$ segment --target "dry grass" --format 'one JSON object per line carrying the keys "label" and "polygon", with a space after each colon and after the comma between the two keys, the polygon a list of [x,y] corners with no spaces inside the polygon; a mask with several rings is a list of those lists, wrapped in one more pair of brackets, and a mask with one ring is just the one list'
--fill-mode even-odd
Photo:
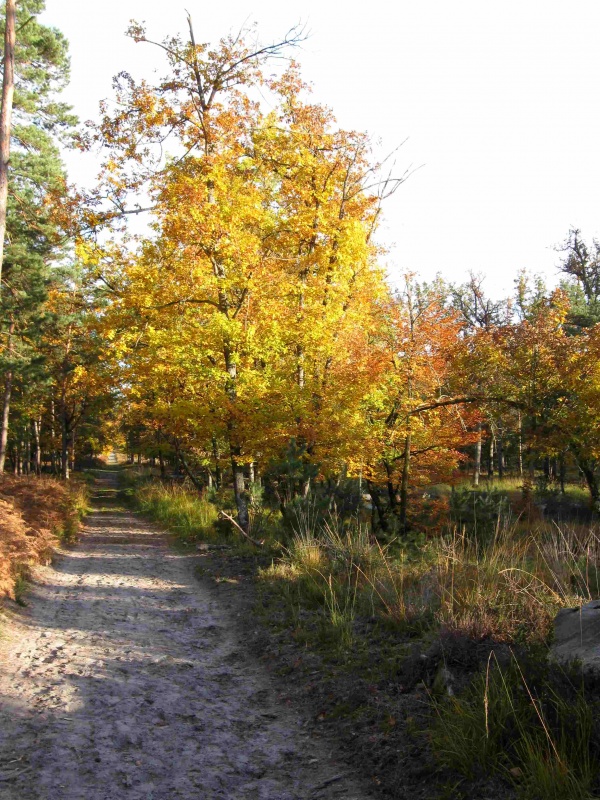
{"label": "dry grass", "polygon": [[40,563],[48,563],[53,549],[60,541],[71,541],[76,535],[81,517],[85,511],[87,494],[84,485],[76,482],[68,485],[52,478],[18,477],[4,475],[0,477],[0,595],[15,598],[31,566]]}
{"label": "dry grass", "polygon": [[600,530],[593,527],[540,524],[527,530],[518,522],[499,527],[485,544],[457,531],[438,538],[419,550],[383,548],[362,524],[343,525],[334,517],[323,525],[311,527],[307,520],[300,520],[295,537],[280,562],[264,576],[274,580],[296,580],[301,577],[323,587],[324,599],[337,587],[341,597],[351,589],[361,607],[402,627],[438,628],[460,633],[476,640],[488,638],[506,642],[542,642],[548,638],[554,616],[560,608],[578,605],[600,595]]}

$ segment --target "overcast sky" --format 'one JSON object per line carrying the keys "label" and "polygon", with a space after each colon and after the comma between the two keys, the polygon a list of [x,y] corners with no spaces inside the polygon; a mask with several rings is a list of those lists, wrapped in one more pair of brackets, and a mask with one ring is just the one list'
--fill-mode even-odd
{"label": "overcast sky", "polygon": [[[470,271],[486,273],[489,290],[495,294],[511,290],[514,276],[521,267],[555,281],[558,258],[552,247],[564,239],[570,226],[580,227],[587,238],[600,235],[600,49],[596,41],[600,30],[600,3],[595,0],[486,0],[372,0],[355,4],[321,0],[310,0],[294,5],[273,0],[231,0],[208,3],[197,0],[102,0],[48,0],[43,22],[59,27],[71,42],[72,81],[66,97],[83,120],[96,117],[99,100],[111,94],[111,77],[123,69],[138,77],[165,72],[160,50],[123,37],[130,18],[147,23],[148,33],[156,39],[186,29],[185,8],[192,13],[197,40],[210,42],[247,22],[257,22],[263,40],[275,39],[300,19],[312,34],[298,54],[305,78],[314,84],[316,98],[330,106],[343,127],[369,131],[386,153],[407,140],[397,154],[397,171],[420,166],[389,202],[380,239],[390,246],[388,267],[392,280],[409,270],[428,280],[439,271],[450,280],[462,280]],[[73,155],[69,160],[70,178],[75,181],[90,181],[90,167]]]}

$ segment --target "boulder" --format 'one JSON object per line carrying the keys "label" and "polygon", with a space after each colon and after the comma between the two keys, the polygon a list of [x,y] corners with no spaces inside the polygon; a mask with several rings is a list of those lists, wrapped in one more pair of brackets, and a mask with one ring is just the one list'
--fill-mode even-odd
{"label": "boulder", "polygon": [[554,640],[551,650],[551,658],[558,663],[565,664],[575,661],[580,661],[584,671],[600,674],[600,600],[594,600],[579,607],[562,609],[557,615],[554,622]]}

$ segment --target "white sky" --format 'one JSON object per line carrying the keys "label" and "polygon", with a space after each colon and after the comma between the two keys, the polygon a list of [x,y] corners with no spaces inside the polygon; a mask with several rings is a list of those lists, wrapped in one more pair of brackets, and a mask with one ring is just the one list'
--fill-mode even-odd
{"label": "white sky", "polygon": [[[146,22],[151,39],[186,31],[185,8],[192,13],[197,41],[213,41],[247,21],[257,21],[262,40],[277,38],[300,19],[312,34],[298,54],[305,78],[314,84],[316,98],[333,108],[341,126],[369,131],[386,153],[408,138],[397,156],[398,171],[422,165],[388,203],[381,239],[392,248],[387,262],[392,280],[405,271],[414,271],[423,279],[431,279],[438,270],[449,280],[462,280],[469,271],[485,272],[490,293],[510,292],[515,274],[522,267],[556,281],[558,256],[552,248],[564,239],[570,226],[580,227],[587,239],[600,233],[600,12],[598,0],[402,0],[343,3],[326,0],[306,0],[295,6],[276,0],[229,0],[220,3],[195,0],[102,0],[48,0],[43,22],[57,26],[69,38],[72,56],[72,81],[66,97],[83,120],[95,117],[99,100],[111,95],[111,77],[122,69],[138,77],[165,70],[159,49],[134,43],[123,35],[130,19]],[[79,155],[69,157],[70,178],[76,182],[89,182],[92,174]]]}

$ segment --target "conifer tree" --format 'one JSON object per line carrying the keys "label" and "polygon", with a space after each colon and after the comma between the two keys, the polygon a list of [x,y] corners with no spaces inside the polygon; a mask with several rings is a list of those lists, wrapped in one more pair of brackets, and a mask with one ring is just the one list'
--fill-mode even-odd
{"label": "conifer tree", "polygon": [[2,415],[0,437],[0,473],[4,468],[9,426],[10,404],[16,375],[29,368],[36,351],[35,339],[38,335],[43,317],[43,304],[51,276],[50,265],[64,253],[64,235],[55,219],[54,206],[65,190],[65,176],[57,142],[69,138],[75,120],[67,106],[56,101],[56,95],[68,81],[69,67],[67,43],[63,35],[55,29],[40,24],[36,18],[44,9],[44,0],[21,0],[17,8],[14,80],[15,86],[11,135],[6,234],[0,305],[1,326],[0,333],[0,373],[3,377]]}

